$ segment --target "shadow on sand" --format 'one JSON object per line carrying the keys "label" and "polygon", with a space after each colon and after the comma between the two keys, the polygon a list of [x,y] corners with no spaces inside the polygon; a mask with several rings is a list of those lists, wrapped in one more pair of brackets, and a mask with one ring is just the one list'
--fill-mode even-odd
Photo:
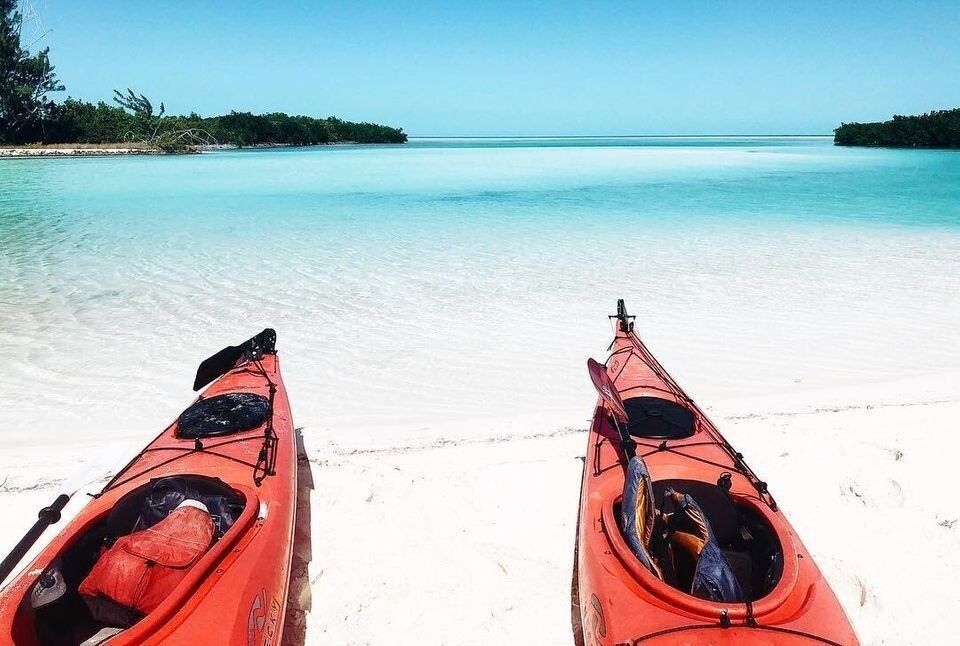
{"label": "shadow on sand", "polygon": [[302,429],[296,429],[298,481],[296,520],[294,531],[294,545],[283,635],[281,642],[282,646],[299,646],[304,644],[306,636],[306,618],[311,606],[311,595],[308,566],[312,559],[311,536],[311,493],[314,487],[311,467],[304,444]]}

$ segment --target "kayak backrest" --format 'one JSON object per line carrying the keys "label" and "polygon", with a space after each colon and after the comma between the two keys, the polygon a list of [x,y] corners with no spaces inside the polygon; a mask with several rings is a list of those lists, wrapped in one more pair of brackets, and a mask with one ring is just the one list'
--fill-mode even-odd
{"label": "kayak backrest", "polygon": [[[655,501],[664,501],[667,490],[672,490],[685,494],[689,494],[703,511],[718,542],[723,545],[730,543],[738,532],[739,512],[727,493],[713,483],[694,480],[662,480],[653,483]],[[662,511],[671,511],[671,509],[662,509]]]}
{"label": "kayak backrest", "polygon": [[689,580],[689,592],[695,596],[709,600],[727,603],[745,602],[746,596],[732,567],[720,548],[715,535],[704,512],[691,496],[668,489],[666,493],[674,508],[668,526],[668,536],[675,564],[685,558],[689,563],[689,574],[683,581]]}
{"label": "kayak backrest", "polygon": [[[667,479],[653,482],[655,500],[659,502],[660,516],[674,517],[679,507],[672,496],[667,493],[671,490],[692,501],[702,517],[722,557],[730,567],[746,598],[756,600],[765,596],[777,585],[783,573],[784,561],[783,549],[774,528],[752,505],[712,483],[685,479]],[[699,557],[689,562],[677,561],[672,552],[677,546],[660,539],[659,533],[655,535],[649,550],[660,563],[666,581],[674,587],[689,593]],[[711,548],[708,560],[719,561],[717,556]],[[694,525],[687,524],[686,531],[693,533]]]}

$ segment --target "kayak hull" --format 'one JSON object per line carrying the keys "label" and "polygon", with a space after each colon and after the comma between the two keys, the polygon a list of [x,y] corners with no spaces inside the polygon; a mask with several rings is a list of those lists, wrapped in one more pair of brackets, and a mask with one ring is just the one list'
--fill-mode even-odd
{"label": "kayak hull", "polygon": [[99,496],[89,502],[0,594],[0,642],[29,646],[39,645],[28,596],[41,573],[60,559],[90,531],[104,521],[119,500],[149,485],[151,480],[168,476],[204,476],[225,482],[243,502],[243,510],[230,529],[197,562],[168,598],[142,619],[106,642],[110,646],[141,644],[247,644],[261,646],[278,644],[282,635],[291,564],[296,507],[297,477],[296,437],[276,354],[265,354],[257,362],[242,361],[203,392],[201,399],[221,394],[243,392],[272,398],[271,420],[276,442],[271,454],[273,475],[266,475],[258,485],[254,478],[254,468],[260,459],[266,425],[228,437],[203,439],[201,449],[194,440],[176,438],[177,423],[171,424],[117,475]]}

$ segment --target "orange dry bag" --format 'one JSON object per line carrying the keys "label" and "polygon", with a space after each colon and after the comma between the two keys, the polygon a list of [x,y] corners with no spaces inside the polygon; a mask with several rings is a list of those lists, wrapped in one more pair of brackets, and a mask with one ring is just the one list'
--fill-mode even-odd
{"label": "orange dry bag", "polygon": [[129,625],[158,606],[172,591],[210,546],[214,535],[214,525],[210,515],[203,504],[194,500],[186,500],[165,518],[152,527],[120,538],[98,560],[89,574],[79,587],[79,591],[96,619],[109,625]]}

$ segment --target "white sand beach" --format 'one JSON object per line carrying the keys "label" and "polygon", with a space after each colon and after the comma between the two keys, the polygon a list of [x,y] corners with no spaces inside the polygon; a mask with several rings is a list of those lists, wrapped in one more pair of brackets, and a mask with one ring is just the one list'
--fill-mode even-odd
{"label": "white sand beach", "polygon": [[[313,500],[314,554],[328,555],[311,570],[314,610],[308,620],[310,642],[318,644],[570,644],[569,595],[573,542],[585,433],[576,427],[538,433],[535,424],[522,424],[523,429],[487,424],[487,435],[473,440],[367,451],[320,443],[309,448],[316,486]],[[960,401],[936,403],[905,403],[799,413],[782,411],[716,418],[731,441],[745,452],[750,464],[771,482],[771,489],[808,546],[866,644],[947,643],[953,636],[952,616],[942,610],[960,603],[955,583],[960,571],[955,555],[960,547],[960,503],[950,494]],[[923,433],[923,429],[943,429],[937,436]],[[910,582],[922,583],[922,590],[910,589]]]}

